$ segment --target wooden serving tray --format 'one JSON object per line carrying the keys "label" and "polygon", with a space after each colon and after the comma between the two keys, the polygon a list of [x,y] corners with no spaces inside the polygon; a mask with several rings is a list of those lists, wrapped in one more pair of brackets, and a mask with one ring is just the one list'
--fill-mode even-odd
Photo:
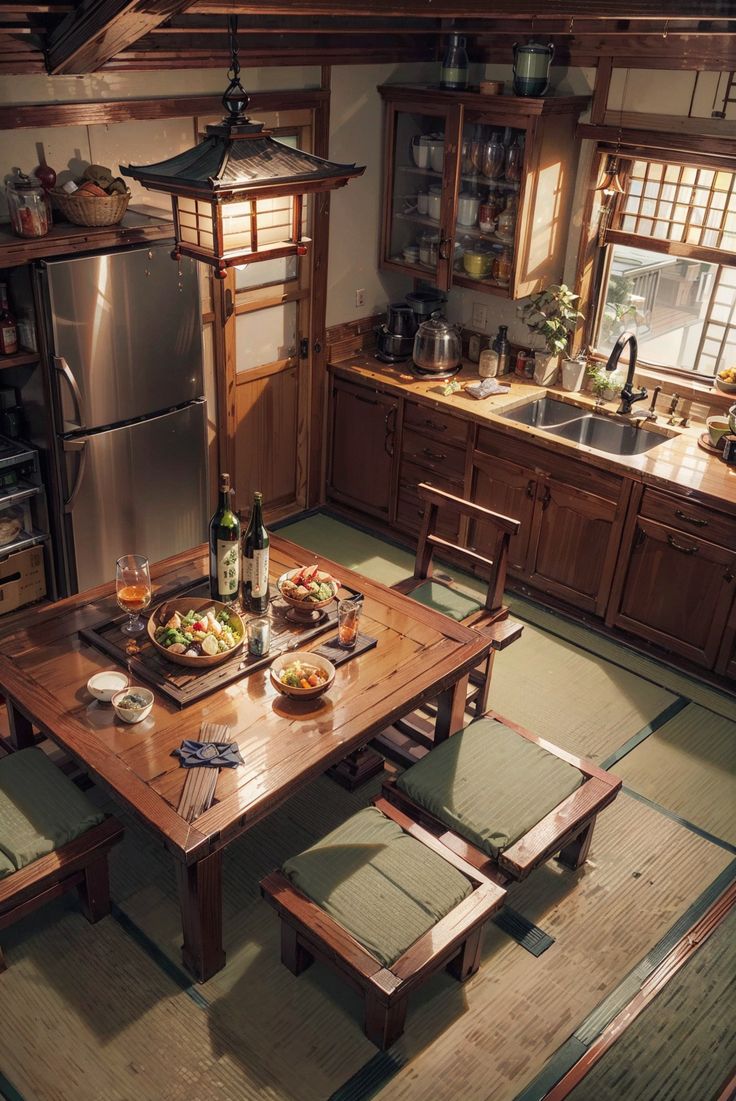
{"label": "wooden serving tray", "polygon": [[[119,629],[127,617],[122,613],[93,627],[80,629],[79,636],[128,670],[132,678],[151,684],[182,709],[225,686],[269,665],[283,648],[298,649],[313,639],[335,628],[337,623],[337,603],[332,603],[318,622],[300,624],[287,618],[290,608],[280,597],[275,586],[271,586],[270,614],[272,634],[269,654],[260,657],[249,655],[246,642],[231,658],[212,668],[197,671],[173,664],[155,650],[146,633],[135,640],[139,650],[131,654],[126,649],[130,641]],[[157,605],[168,599],[180,596],[200,597],[209,595],[209,579],[203,578],[160,595]],[[343,584],[338,598],[359,595],[357,591]],[[352,651],[340,651],[346,658],[371,647],[363,645]]]}

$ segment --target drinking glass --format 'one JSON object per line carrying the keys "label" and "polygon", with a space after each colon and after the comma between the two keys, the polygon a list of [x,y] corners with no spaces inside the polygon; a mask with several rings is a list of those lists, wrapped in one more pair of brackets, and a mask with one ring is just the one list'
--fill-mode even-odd
{"label": "drinking glass", "polygon": [[151,599],[151,584],[148,558],[140,555],[123,555],[116,561],[116,585],[117,601],[121,609],[128,612],[129,619],[121,627],[121,631],[128,636],[136,636],[145,631],[146,625],[139,613],[150,605]]}
{"label": "drinking glass", "polygon": [[339,600],[337,609],[338,615],[338,645],[344,649],[351,649],[355,647],[358,634],[359,622],[363,602],[354,598]]}

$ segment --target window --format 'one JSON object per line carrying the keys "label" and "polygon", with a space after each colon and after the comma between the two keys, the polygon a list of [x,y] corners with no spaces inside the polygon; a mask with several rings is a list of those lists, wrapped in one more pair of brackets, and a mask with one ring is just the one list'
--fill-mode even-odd
{"label": "window", "polygon": [[607,223],[601,235],[604,254],[593,343],[597,351],[607,354],[622,331],[633,330],[637,336],[640,360],[651,365],[674,369],[710,381],[719,370],[736,363],[736,172],[681,163],[622,159],[619,163],[623,194],[608,197]]}

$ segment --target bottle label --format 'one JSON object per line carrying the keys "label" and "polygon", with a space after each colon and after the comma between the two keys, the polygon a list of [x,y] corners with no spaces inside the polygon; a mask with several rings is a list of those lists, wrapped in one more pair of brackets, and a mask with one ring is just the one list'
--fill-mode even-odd
{"label": "bottle label", "polygon": [[254,549],[251,570],[251,591],[252,597],[258,599],[268,596],[269,590],[269,548]]}
{"label": "bottle label", "polygon": [[237,595],[239,584],[239,548],[237,542],[221,540],[217,539],[217,558],[218,592],[225,597],[233,597]]}
{"label": "bottle label", "polygon": [[242,557],[241,580],[244,587],[248,582],[252,582],[252,558],[251,558],[244,554]]}

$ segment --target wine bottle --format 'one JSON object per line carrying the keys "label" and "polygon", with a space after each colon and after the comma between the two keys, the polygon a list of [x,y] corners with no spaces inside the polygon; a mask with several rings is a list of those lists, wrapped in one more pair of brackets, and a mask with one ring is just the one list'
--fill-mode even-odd
{"label": "wine bottle", "polygon": [[243,586],[242,605],[249,611],[259,614],[265,613],[269,603],[269,536],[263,524],[262,507],[262,493],[255,492],[249,524],[243,542],[242,574]]}
{"label": "wine bottle", "polygon": [[210,592],[213,599],[230,603],[238,598],[240,583],[240,521],[231,508],[231,490],[229,474],[223,473],[220,480],[219,499],[218,507],[210,522],[209,532],[210,552]]}

